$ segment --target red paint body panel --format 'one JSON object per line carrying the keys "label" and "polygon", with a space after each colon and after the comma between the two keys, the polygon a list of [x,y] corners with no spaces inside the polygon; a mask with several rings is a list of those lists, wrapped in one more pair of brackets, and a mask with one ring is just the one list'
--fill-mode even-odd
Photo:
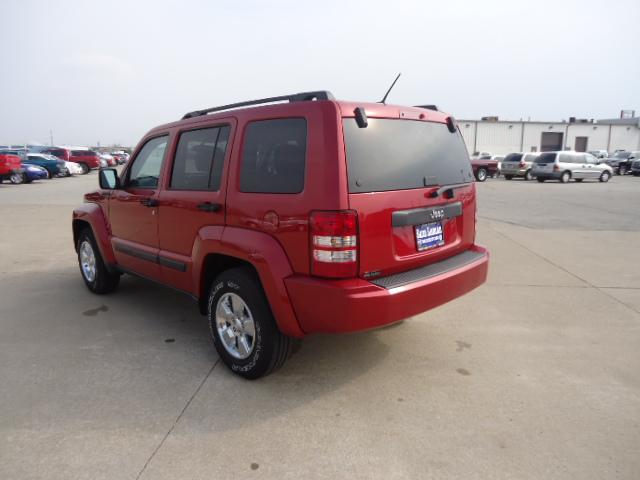
{"label": "red paint body panel", "polygon": [[441,305],[471,291],[486,281],[488,269],[488,252],[480,246],[474,246],[473,250],[487,253],[482,259],[456,270],[431,278],[393,289],[387,290],[362,279],[337,280],[332,281],[297,275],[286,279],[286,285],[302,327],[306,333],[340,333],[360,331],[384,326],[421,313]]}
{"label": "red paint body panel", "polygon": [[80,155],[75,155],[71,154],[67,160],[78,163],[82,164],[86,164],[90,169],[96,169],[100,167],[100,159],[98,155],[94,153],[88,153]]}
{"label": "red paint body panel", "polygon": [[85,203],[73,210],[73,221],[80,221],[88,223],[92,230],[105,263],[113,265],[116,261],[110,241],[111,234],[103,207],[106,198],[103,194],[97,192],[85,196],[92,203]]}
{"label": "red paint body panel", "polygon": [[17,171],[21,171],[21,160],[18,155],[8,154],[0,154],[0,176],[9,175]]}

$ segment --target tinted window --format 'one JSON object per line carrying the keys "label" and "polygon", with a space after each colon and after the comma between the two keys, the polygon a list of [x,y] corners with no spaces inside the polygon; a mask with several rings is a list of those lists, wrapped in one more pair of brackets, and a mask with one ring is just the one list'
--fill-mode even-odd
{"label": "tinted window", "polygon": [[462,138],[458,131],[451,133],[445,124],[408,120],[382,119],[369,119],[367,128],[359,128],[353,118],[344,118],[343,123],[347,160],[350,192],[364,192],[398,190],[422,188],[426,185],[448,185],[469,182],[473,179],[469,156]]}
{"label": "tinted window", "polygon": [[590,154],[585,154],[584,157],[586,161],[586,163],[591,164],[596,164],[598,163],[596,157]]}
{"label": "tinted window", "polygon": [[307,127],[305,119],[278,119],[252,122],[246,126],[243,150],[240,180],[240,191],[245,192],[270,193],[298,193],[303,191],[305,167]]}
{"label": "tinted window", "polygon": [[76,156],[83,156],[88,155],[88,151],[82,150],[74,150],[76,151],[71,151],[71,155]]}
{"label": "tinted window", "polygon": [[219,190],[224,157],[229,135],[230,127],[224,126],[191,131],[181,134],[176,153],[171,180],[171,188],[185,190]]}
{"label": "tinted window", "polygon": [[556,158],[556,153],[542,153],[536,158],[535,163],[543,164],[550,163],[554,163]]}
{"label": "tinted window", "polygon": [[520,162],[523,156],[521,153],[511,153],[513,154],[509,154],[504,158],[503,162]]}
{"label": "tinted window", "polygon": [[158,180],[167,143],[168,136],[161,136],[148,141],[143,147],[135,159],[130,171],[129,176],[128,186],[142,188],[155,188],[158,184]]}

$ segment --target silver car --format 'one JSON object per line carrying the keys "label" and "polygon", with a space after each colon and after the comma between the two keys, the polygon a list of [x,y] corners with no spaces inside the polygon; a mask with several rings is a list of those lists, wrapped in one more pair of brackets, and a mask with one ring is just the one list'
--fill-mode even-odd
{"label": "silver car", "polygon": [[552,179],[565,183],[573,179],[577,182],[581,182],[585,179],[593,179],[602,182],[607,182],[613,174],[613,168],[589,153],[569,151],[562,151],[560,152],[544,152],[537,157],[533,166],[532,173],[540,183]]}
{"label": "silver car", "polygon": [[502,160],[501,167],[501,173],[505,178],[506,180],[510,180],[515,177],[521,177],[525,180],[532,180],[532,169],[535,158],[540,154],[536,153],[526,153],[520,152],[518,153],[510,153]]}

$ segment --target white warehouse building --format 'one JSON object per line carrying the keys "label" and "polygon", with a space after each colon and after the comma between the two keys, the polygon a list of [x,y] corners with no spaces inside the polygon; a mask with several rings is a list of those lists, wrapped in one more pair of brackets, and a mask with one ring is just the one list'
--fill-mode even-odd
{"label": "white warehouse building", "polygon": [[583,151],[604,150],[611,152],[620,149],[632,151],[640,150],[640,117],[609,119],[595,121],[577,120],[571,118],[569,122],[511,121],[498,120],[494,117],[486,117],[482,120],[458,120],[457,122],[470,154],[478,152],[488,152],[494,154],[505,154],[513,152],[529,152],[567,150]]}

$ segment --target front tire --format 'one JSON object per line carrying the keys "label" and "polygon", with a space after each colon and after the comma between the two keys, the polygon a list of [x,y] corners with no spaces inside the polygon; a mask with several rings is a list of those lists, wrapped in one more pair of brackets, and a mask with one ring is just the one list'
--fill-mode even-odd
{"label": "front tire", "polygon": [[482,182],[486,181],[487,177],[487,170],[484,168],[480,168],[477,170],[476,177],[476,178],[478,182]]}
{"label": "front tire", "polygon": [[120,278],[120,274],[116,273],[110,273],[107,269],[96,243],[94,236],[89,228],[85,228],[79,235],[77,246],[78,261],[82,277],[88,289],[94,293],[99,294],[104,294],[112,292],[118,286]]}
{"label": "front tire", "polygon": [[20,184],[24,183],[24,178],[22,173],[12,173],[10,177],[10,182],[13,184]]}
{"label": "front tire", "polygon": [[562,174],[560,177],[560,182],[563,183],[567,183],[570,181],[571,177],[571,176],[570,172],[566,171],[562,173]]}
{"label": "front tire", "polygon": [[90,169],[87,164],[83,163],[81,163],[79,164],[82,170],[82,175],[85,175],[89,173]]}
{"label": "front tire", "polygon": [[608,182],[611,176],[611,174],[607,171],[603,171],[599,178],[600,183],[601,182],[604,183]]}
{"label": "front tire", "polygon": [[220,274],[211,285],[207,306],[207,314],[213,343],[221,359],[234,373],[247,379],[256,379],[269,374],[281,366],[291,353],[292,339],[282,334],[279,330],[258,280],[251,270],[244,268],[233,268]]}

